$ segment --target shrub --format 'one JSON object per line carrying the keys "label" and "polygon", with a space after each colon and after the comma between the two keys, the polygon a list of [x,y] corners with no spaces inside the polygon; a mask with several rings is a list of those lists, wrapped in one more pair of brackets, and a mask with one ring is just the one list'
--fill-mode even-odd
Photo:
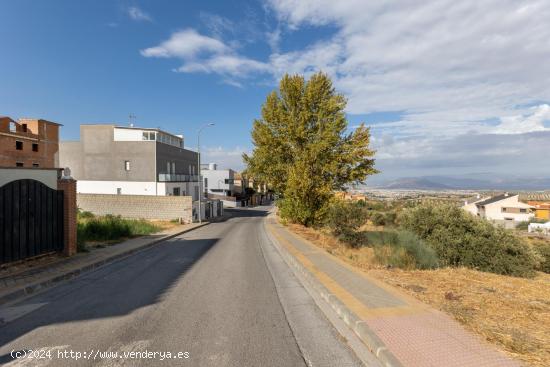
{"label": "shrub", "polygon": [[89,211],[81,211],[79,208],[78,211],[78,219],[88,219],[93,218],[95,217],[93,213]]}
{"label": "shrub", "polygon": [[448,204],[430,205],[420,205],[404,211],[399,219],[402,227],[413,232],[434,249],[442,266],[464,266],[484,271],[507,275],[520,276],[530,276],[534,275],[535,257],[529,246],[511,231],[493,225],[487,221],[476,217],[455,206]]}
{"label": "shrub", "polygon": [[397,236],[397,232],[393,231],[370,231],[366,233],[367,240],[368,238],[368,243],[374,246],[387,245],[392,245],[398,242]]}
{"label": "shrub", "polygon": [[404,248],[398,246],[382,245],[378,245],[374,247],[374,257],[375,261],[381,264],[393,267],[396,267],[404,269],[414,269],[414,260],[411,256],[407,254]]}
{"label": "shrub", "polygon": [[386,226],[387,225],[395,225],[397,220],[397,212],[393,210],[392,210],[385,213],[385,218],[384,218]]}
{"label": "shrub", "polygon": [[413,258],[415,262],[415,267],[419,269],[432,269],[438,267],[439,262],[435,250],[429,246],[416,235],[409,231],[402,231],[404,230],[398,232],[397,239],[398,237],[398,245],[405,250],[407,254]]}
{"label": "shrub", "polygon": [[545,244],[541,244],[534,246],[535,251],[536,251],[540,258],[540,261],[537,267],[537,270],[547,273],[550,273],[550,243],[543,243]]}
{"label": "shrub", "polygon": [[337,237],[339,240],[354,248],[358,248],[360,247],[369,245],[368,232],[364,231],[344,230],[346,231],[341,231]]}
{"label": "shrub", "polygon": [[[438,260],[435,251],[418,238],[414,233],[407,231],[398,231],[396,232],[385,232],[393,234],[388,236],[379,243],[374,246],[374,252],[375,260],[382,264],[405,269],[432,269],[438,267]],[[392,242],[388,241],[392,237]]]}
{"label": "shrub", "polygon": [[160,228],[153,223],[143,220],[123,219],[119,216],[108,215],[103,217],[93,217],[89,219],[80,219],[77,226],[77,243],[83,244],[87,241],[102,241],[117,240],[121,238],[136,236],[145,235],[158,231]]}
{"label": "shrub", "polygon": [[331,231],[334,235],[339,236],[344,233],[349,234],[348,232],[357,231],[367,220],[367,209],[363,204],[340,201],[335,201],[330,206],[326,215],[325,224]]}
{"label": "shrub", "polygon": [[384,214],[380,212],[374,212],[370,215],[370,219],[374,225],[379,226],[385,225],[386,223],[386,218]]}

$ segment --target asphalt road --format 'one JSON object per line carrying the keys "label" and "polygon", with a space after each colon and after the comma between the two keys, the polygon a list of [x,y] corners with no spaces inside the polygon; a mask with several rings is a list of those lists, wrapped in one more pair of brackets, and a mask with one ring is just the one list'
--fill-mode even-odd
{"label": "asphalt road", "polygon": [[[232,217],[224,222],[214,223],[164,242],[151,248],[50,289],[15,305],[22,316],[0,327],[0,363],[15,366],[72,366],[76,365],[127,366],[173,365],[194,366],[357,366],[362,364],[290,271],[266,236],[263,223],[266,208],[257,210],[246,209],[233,211]],[[14,350],[28,357],[13,360],[10,353]]]}

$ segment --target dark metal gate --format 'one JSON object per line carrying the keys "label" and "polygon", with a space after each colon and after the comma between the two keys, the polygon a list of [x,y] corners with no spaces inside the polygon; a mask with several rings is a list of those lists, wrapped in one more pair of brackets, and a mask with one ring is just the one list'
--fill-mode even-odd
{"label": "dark metal gate", "polygon": [[63,234],[64,230],[63,211],[63,191],[53,189],[38,181],[30,179],[23,179],[10,182],[0,188],[0,264],[16,261],[54,251],[61,251],[63,247]]}

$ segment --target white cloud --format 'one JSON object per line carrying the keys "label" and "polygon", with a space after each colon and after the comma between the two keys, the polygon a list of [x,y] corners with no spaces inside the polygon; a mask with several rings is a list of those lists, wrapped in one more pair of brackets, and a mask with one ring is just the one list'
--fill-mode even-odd
{"label": "white cloud", "polygon": [[195,29],[188,29],[174,33],[168,40],[157,46],[141,50],[141,54],[146,57],[156,57],[167,58],[174,57],[183,60],[183,64],[179,67],[173,70],[177,72],[190,73],[196,72],[205,73],[215,73],[226,76],[226,81],[233,85],[240,85],[240,83],[233,78],[243,78],[254,72],[264,72],[269,70],[269,66],[265,63],[258,61],[239,55],[234,49],[218,39],[200,34]]}
{"label": "white cloud", "polygon": [[152,22],[153,20],[151,16],[138,7],[136,6],[132,6],[127,9],[128,16],[132,19],[136,21],[145,21]]}
{"label": "white cloud", "polygon": [[545,0],[528,0],[521,2],[510,0],[464,0],[459,2],[452,0],[416,2],[405,1],[373,2],[358,0],[337,1],[323,0],[270,0],[271,5],[280,20],[298,33],[303,26],[336,26],[336,32],[327,39],[311,44],[307,49],[271,56],[278,73],[288,70],[297,72],[326,71],[334,78],[336,87],[349,98],[348,112],[359,114],[380,111],[405,111],[406,118],[422,129],[423,123],[432,128],[447,129],[448,125],[462,125],[461,131],[473,122],[530,112],[516,107],[537,100],[550,100],[550,64],[542,61],[550,58],[550,27],[546,26],[550,15],[550,8]]}
{"label": "white cloud", "polygon": [[175,57],[187,60],[193,58],[202,52],[220,54],[228,51],[229,49],[223,42],[217,39],[199,34],[193,29],[186,29],[184,30],[173,33],[171,37],[157,46],[145,49],[141,51],[141,54],[146,57],[162,57],[164,58]]}
{"label": "white cloud", "polygon": [[219,15],[206,12],[200,12],[200,18],[201,20],[214,36],[218,38],[222,37],[225,33],[229,32],[230,33],[234,33],[235,29],[234,23],[230,20],[226,18]]}
{"label": "white cloud", "polygon": [[[446,158],[453,167],[493,165],[499,157],[513,157],[538,150],[527,143],[541,141],[539,136],[548,136],[550,115],[550,56],[550,9],[547,0],[461,0],[430,0],[421,2],[404,0],[378,2],[359,0],[269,0],[269,8],[276,16],[277,26],[259,33],[271,50],[271,55],[262,59],[253,59],[245,54],[238,38],[246,38],[234,30],[237,24],[223,18],[209,17],[212,37],[188,30],[199,42],[187,42],[187,38],[174,34],[169,40],[141,52],[146,57],[177,57],[184,63],[175,70],[182,72],[218,73],[223,82],[241,87],[246,79],[259,75],[272,77],[274,83],[283,73],[301,73],[308,75],[321,69],[331,76],[337,89],[348,98],[347,113],[356,114],[389,111],[401,111],[401,121],[380,123],[373,126],[374,143],[378,148],[377,158],[390,167],[398,167],[398,160],[411,163],[406,167],[429,165],[440,168]],[[320,37],[312,39],[305,47],[287,50],[289,37],[300,36],[303,27],[310,36],[312,28],[326,26]],[[508,164],[522,164],[520,158],[510,159]],[[177,52],[187,47],[193,51]],[[233,38],[224,42],[220,37]]]}
{"label": "white cloud", "polygon": [[233,169],[239,171],[244,168],[244,164],[242,160],[242,153],[250,153],[250,150],[242,147],[238,146],[231,148],[218,146],[216,147],[207,147],[203,150],[201,149],[202,154],[204,163],[217,163],[219,168],[228,169]]}
{"label": "white cloud", "polygon": [[547,104],[543,104],[534,108],[534,112],[529,115],[519,115],[501,118],[501,122],[496,129],[496,133],[505,134],[515,134],[545,131],[550,131],[550,129],[544,126],[544,121],[550,121],[550,106]]}

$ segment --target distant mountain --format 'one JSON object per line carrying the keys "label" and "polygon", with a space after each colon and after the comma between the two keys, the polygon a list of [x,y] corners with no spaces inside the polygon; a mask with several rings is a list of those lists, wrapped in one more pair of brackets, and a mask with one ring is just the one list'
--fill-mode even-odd
{"label": "distant mountain", "polygon": [[403,178],[391,181],[384,185],[383,184],[383,188],[390,189],[407,189],[430,190],[445,190],[453,188],[444,184],[435,182],[425,178]]}
{"label": "distant mountain", "polygon": [[411,177],[396,179],[377,186],[378,188],[393,189],[407,189],[430,190],[447,190],[452,189],[461,190],[498,190],[521,191],[533,191],[550,190],[550,178],[508,177],[510,178],[503,178],[496,175],[491,176],[486,174],[480,175],[480,178],[469,178],[475,175],[464,175],[469,177],[445,176],[433,176]]}

